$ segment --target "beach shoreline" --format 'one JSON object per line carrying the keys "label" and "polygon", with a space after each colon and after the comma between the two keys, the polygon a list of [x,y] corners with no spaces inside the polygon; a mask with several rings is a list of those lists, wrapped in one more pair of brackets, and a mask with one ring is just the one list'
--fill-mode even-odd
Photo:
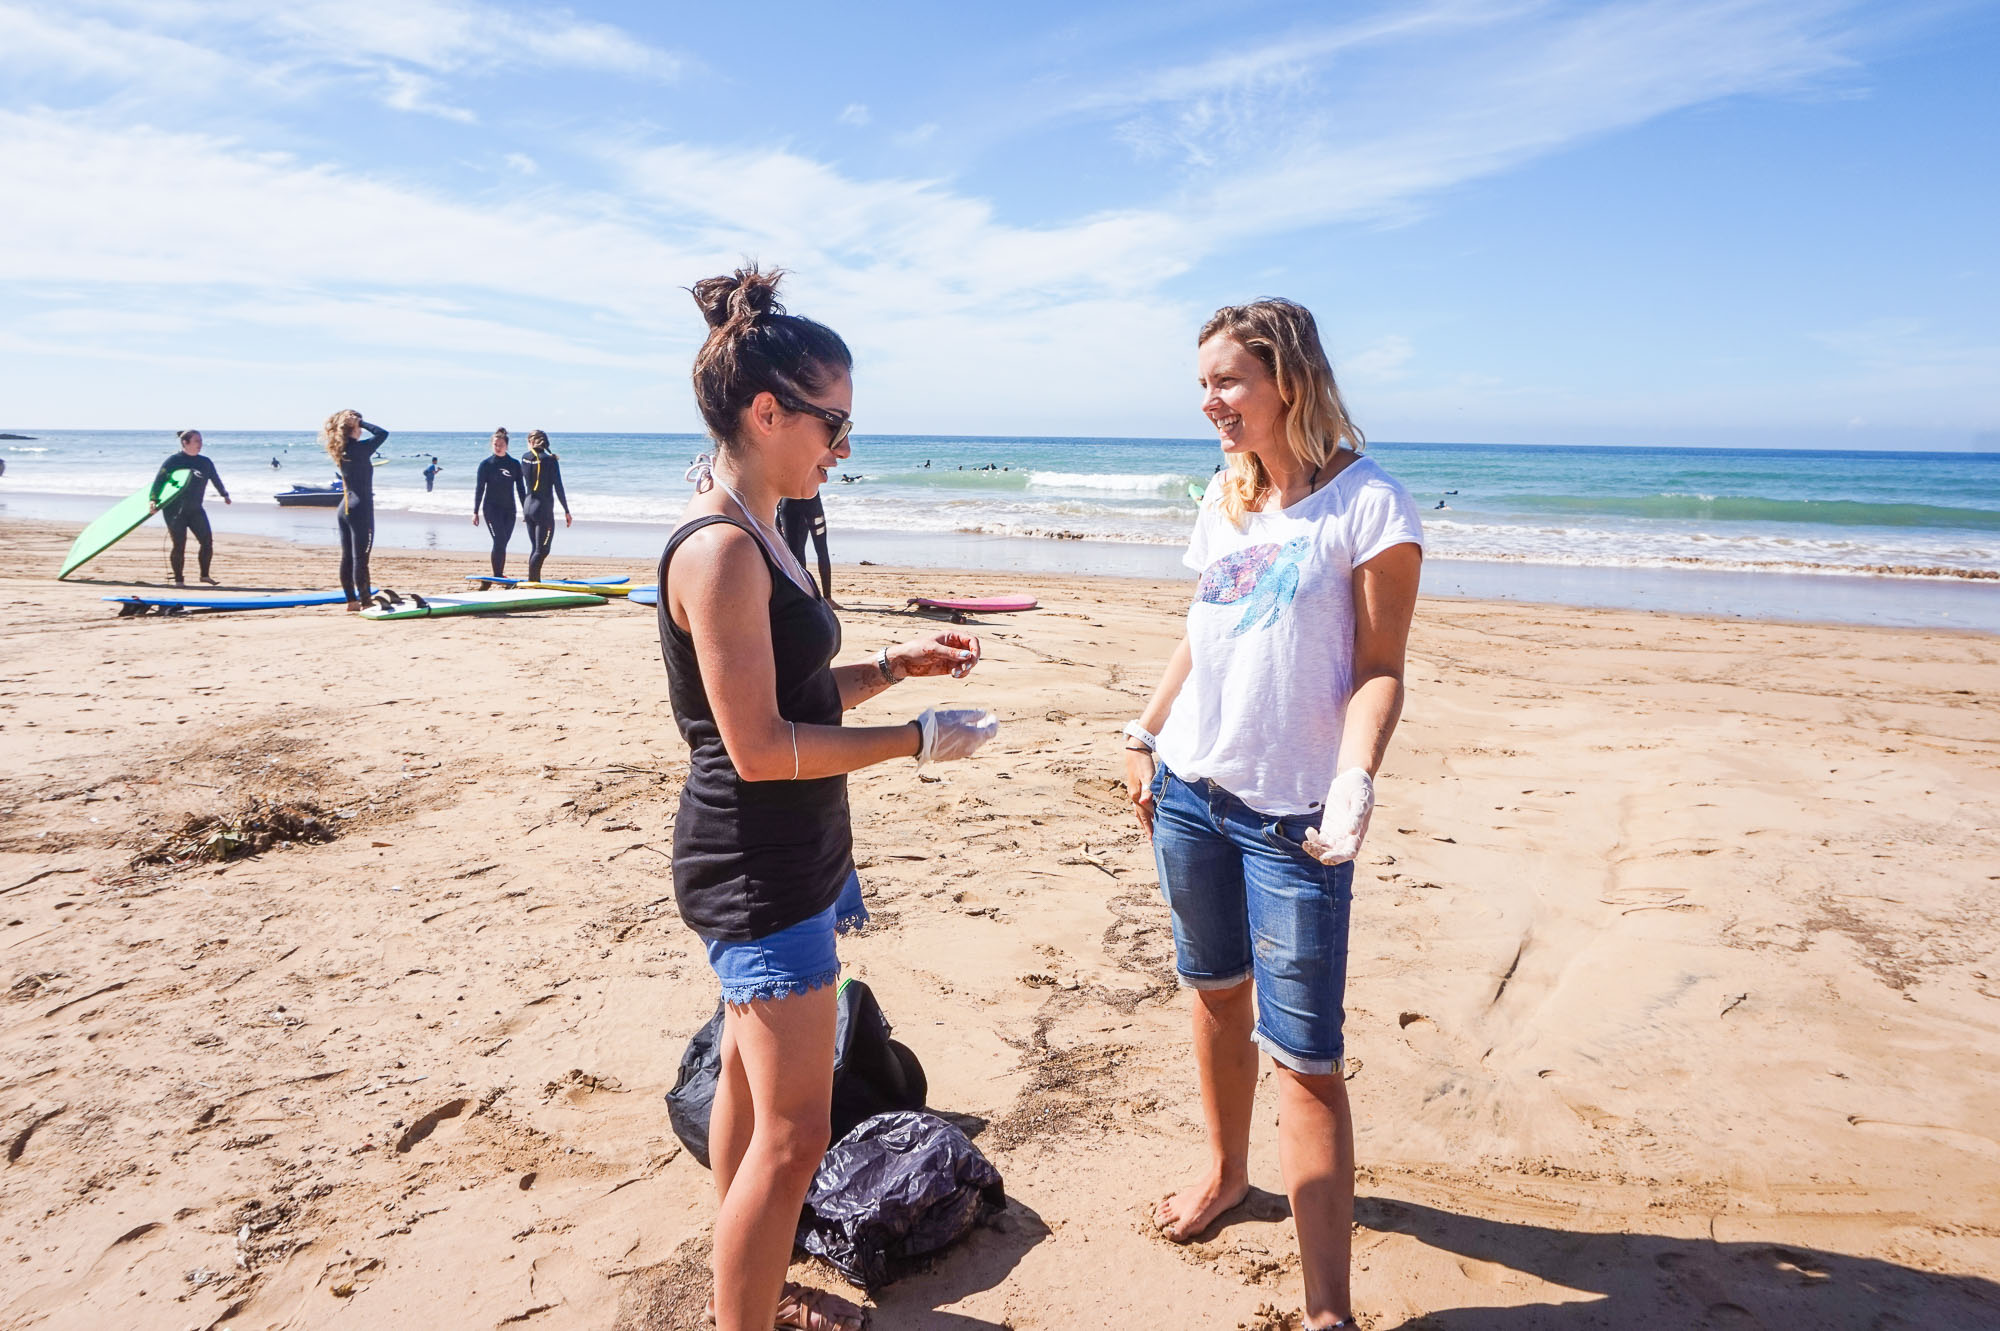
{"label": "beach shoreline", "polygon": [[[1423,576],[1424,595],[1603,609],[1636,609],[1714,617],[2000,633],[2000,582],[1964,573],[1942,577],[1693,568],[1620,567],[1429,558]],[[1013,573],[1025,578],[1080,575],[1192,582],[1178,546],[954,533],[906,533],[835,529],[831,537],[836,570],[865,564],[907,570],[928,569],[945,579],[960,573]],[[645,583],[670,530],[664,523],[585,520],[557,532],[553,567],[601,568],[607,560]],[[239,539],[266,539],[337,550],[338,538],[331,509],[284,509],[271,504],[216,505],[208,505],[220,552]],[[459,551],[470,573],[482,568],[491,538],[471,521],[392,509],[377,509],[378,551]],[[101,496],[0,495],[0,522],[78,528],[106,507]],[[125,539],[134,551],[155,548],[156,575],[165,573],[164,531],[157,523]],[[141,578],[146,559],[85,567],[78,576],[102,578],[109,567]],[[525,566],[523,538],[516,534],[514,560]]]}
{"label": "beach shoreline", "polygon": [[[654,612],[625,605],[499,618],[361,624],[335,608],[123,620],[98,597],[166,580],[159,550],[128,540],[67,585],[48,576],[74,527],[0,520],[0,701],[9,754],[0,774],[0,1142],[0,1243],[13,1255],[0,1327],[430,1325],[696,1329],[711,1185],[669,1132],[661,1097],[716,995],[699,944],[674,915],[667,852],[684,751],[668,709]],[[1769,622],[1425,596],[1416,615],[1406,708],[1357,877],[1346,1034],[1362,1176],[1354,1288],[1371,1327],[1762,1326],[1990,1325],[2000,1292],[2000,947],[1992,793],[2000,763],[2000,639],[1976,633]],[[1302,1295],[1263,1086],[1248,1203],[1198,1243],[1177,1249],[1147,1232],[1146,1210],[1201,1159],[1200,1107],[1165,913],[1119,782],[1119,728],[1150,691],[1187,604],[1183,581],[958,571],[954,593],[1034,592],[1042,609],[976,623],[988,658],[968,681],[909,681],[855,713],[863,724],[946,703],[998,708],[1003,734],[976,760],[921,774],[893,763],[853,779],[857,859],[876,923],[842,952],[1007,1181],[1001,1221],[875,1296],[876,1328],[1280,1327]],[[938,571],[841,566],[845,662],[937,624],[902,608]],[[245,589],[328,587],[328,549],[235,535],[217,549],[222,580]],[[466,553],[378,547],[377,582],[423,591],[462,587]],[[564,571],[651,579],[645,561],[576,558]],[[201,857],[216,830],[272,842],[222,863]]]}

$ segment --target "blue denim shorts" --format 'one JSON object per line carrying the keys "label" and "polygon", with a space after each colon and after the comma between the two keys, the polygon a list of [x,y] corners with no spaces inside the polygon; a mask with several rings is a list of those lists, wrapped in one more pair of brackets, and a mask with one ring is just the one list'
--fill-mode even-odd
{"label": "blue denim shorts", "polygon": [[1337,1074],[1343,1055],[1344,1000],[1353,873],[1352,862],[1327,867],[1306,853],[1301,843],[1307,829],[1319,826],[1319,815],[1276,818],[1255,811],[1207,779],[1184,783],[1160,763],[1152,787],[1155,803],[1153,842],[1162,892],[1171,910],[1179,978],[1185,987],[1208,990],[1232,988],[1252,978],[1257,1009],[1256,1042],[1276,1060],[1303,1075]]}
{"label": "blue denim shorts", "polygon": [[706,941],[707,958],[721,982],[723,1001],[738,1006],[759,1000],[785,998],[838,981],[840,966],[836,950],[836,936],[860,929],[870,918],[862,899],[858,873],[851,871],[836,904],[795,925],[762,938],[745,942]]}

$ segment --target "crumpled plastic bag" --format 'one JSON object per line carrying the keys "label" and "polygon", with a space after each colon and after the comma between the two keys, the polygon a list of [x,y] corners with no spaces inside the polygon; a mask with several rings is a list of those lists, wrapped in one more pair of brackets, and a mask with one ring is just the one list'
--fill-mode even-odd
{"label": "crumpled plastic bag", "polygon": [[891,1284],[905,1263],[945,1248],[1006,1207],[1000,1173],[957,1127],[929,1112],[882,1113],[866,1120],[827,1151],[809,1191],[798,1231],[798,1244],[867,1290]]}

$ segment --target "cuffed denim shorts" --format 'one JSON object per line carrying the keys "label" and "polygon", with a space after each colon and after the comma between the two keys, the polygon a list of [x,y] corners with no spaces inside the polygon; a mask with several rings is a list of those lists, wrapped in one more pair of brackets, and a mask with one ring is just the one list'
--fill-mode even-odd
{"label": "cuffed denim shorts", "polygon": [[759,1000],[784,998],[837,982],[840,970],[835,937],[861,928],[870,918],[862,899],[858,873],[851,871],[836,904],[794,926],[749,942],[706,941],[707,959],[721,982],[723,1002],[737,1006]]}
{"label": "cuffed denim shorts", "polygon": [[1171,911],[1179,979],[1186,988],[1223,990],[1253,979],[1257,1016],[1254,1039],[1277,1061],[1304,1075],[1338,1073],[1344,1052],[1343,1027],[1353,863],[1325,866],[1302,849],[1306,830],[1319,826],[1319,815],[1275,818],[1253,810],[1207,779],[1184,782],[1159,763],[1152,786],[1155,804],[1153,842],[1162,892]]}

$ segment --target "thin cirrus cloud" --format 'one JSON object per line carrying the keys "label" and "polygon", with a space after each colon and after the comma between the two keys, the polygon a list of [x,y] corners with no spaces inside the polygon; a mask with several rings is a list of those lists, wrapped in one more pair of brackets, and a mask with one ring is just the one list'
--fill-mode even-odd
{"label": "thin cirrus cloud", "polygon": [[[1738,95],[1790,91],[1850,70],[1861,38],[1843,23],[1847,5],[1730,0],[1614,4],[1432,3],[1305,29],[1231,55],[1115,77],[1047,113],[1153,161],[1173,161],[1117,205],[1030,221],[946,176],[869,176],[780,143],[722,146],[599,124],[529,156],[495,145],[518,190],[503,207],[438,182],[284,152],[206,128],[169,128],[123,104],[0,109],[0,169],[31,206],[0,211],[0,278],[16,287],[41,351],[90,356],[91,325],[54,316],[77,290],[115,318],[95,335],[139,339],[192,293],[203,294],[204,321],[278,357],[379,340],[468,366],[482,357],[643,377],[697,335],[681,285],[751,254],[793,267],[796,303],[855,333],[910,425],[1076,422],[1119,433],[1121,402],[1184,388],[1187,332],[1199,318],[1175,284],[1223,250],[1334,222],[1407,217],[1454,187],[1684,107]],[[570,68],[668,82],[689,70],[690,59],[569,11],[428,0],[185,5],[164,0],[83,0],[61,7],[0,2],[0,66],[45,59],[83,79],[119,79],[164,60],[213,62],[274,82],[354,81],[392,109],[473,123],[464,88],[501,67]],[[1348,364],[1355,382],[1407,387],[1425,378],[1411,338],[1384,330],[1365,339]],[[1046,366],[1092,364],[1095,376],[1051,383]],[[861,129],[875,118],[854,102],[836,120]]]}

